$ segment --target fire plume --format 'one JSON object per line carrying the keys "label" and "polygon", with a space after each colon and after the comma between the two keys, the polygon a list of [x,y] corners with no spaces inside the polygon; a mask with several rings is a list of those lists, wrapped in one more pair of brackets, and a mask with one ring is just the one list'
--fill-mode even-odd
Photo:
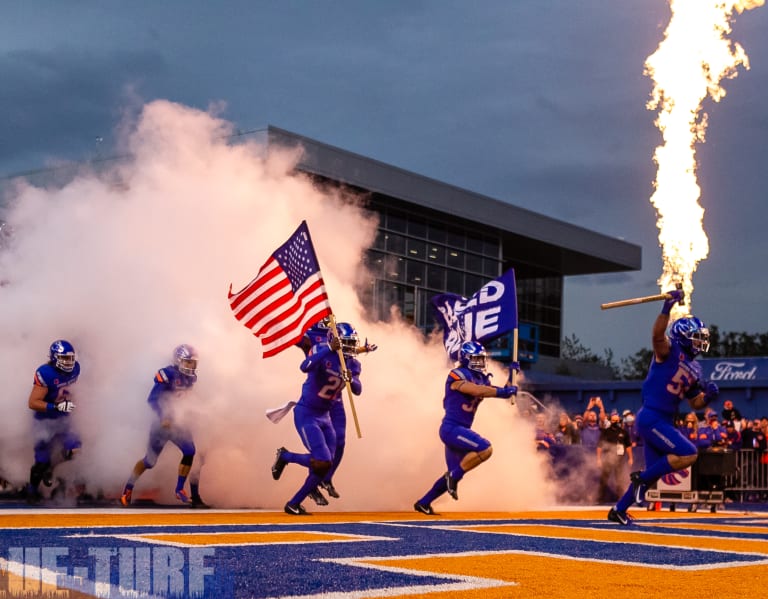
{"label": "fire plume", "polygon": [[[658,170],[651,201],[656,210],[660,244],[662,248],[663,271],[658,281],[662,292],[673,288],[676,283],[682,283],[687,298],[691,297],[693,289],[692,276],[700,261],[708,257],[709,243],[703,227],[704,210],[698,201],[701,193],[696,174],[696,143],[704,143],[708,116],[702,109],[702,103],[708,97],[717,103],[727,94],[720,81],[737,77],[739,65],[749,70],[748,56],[740,45],[728,39],[734,14],[762,6],[765,0],[670,0],[671,17],[662,42],[645,63],[645,74],[652,78],[654,86],[646,108],[659,111],[655,123],[662,135],[663,143],[655,149],[654,158]],[[675,306],[678,312],[687,311],[685,307]]]}

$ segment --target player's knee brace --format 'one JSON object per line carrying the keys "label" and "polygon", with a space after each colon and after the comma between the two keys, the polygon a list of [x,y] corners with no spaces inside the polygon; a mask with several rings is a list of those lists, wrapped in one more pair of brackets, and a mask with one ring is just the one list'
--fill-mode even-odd
{"label": "player's knee brace", "polygon": [[191,466],[193,462],[194,458],[194,454],[187,454],[183,455],[180,464],[186,466]]}
{"label": "player's knee brace", "polygon": [[316,460],[310,457],[310,470],[315,474],[321,477],[324,477],[332,467],[332,462],[324,460]]}

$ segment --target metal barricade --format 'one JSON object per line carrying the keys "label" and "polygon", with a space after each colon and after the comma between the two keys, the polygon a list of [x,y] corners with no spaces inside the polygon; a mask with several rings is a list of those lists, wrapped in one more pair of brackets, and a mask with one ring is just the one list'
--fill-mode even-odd
{"label": "metal barricade", "polygon": [[725,477],[724,488],[728,495],[740,501],[754,501],[764,499],[768,496],[768,453],[750,449],[741,449],[737,455],[737,465],[735,473]]}

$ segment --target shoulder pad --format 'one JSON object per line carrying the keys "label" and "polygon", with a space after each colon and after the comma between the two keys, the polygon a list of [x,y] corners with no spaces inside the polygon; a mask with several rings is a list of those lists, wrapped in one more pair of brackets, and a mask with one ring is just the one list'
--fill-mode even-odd
{"label": "shoulder pad", "polygon": [[451,370],[449,374],[449,378],[455,380],[469,380],[465,369],[461,368],[456,368]]}
{"label": "shoulder pad", "polygon": [[155,376],[155,382],[163,384],[169,384],[173,378],[172,370],[171,373],[167,367],[162,369],[158,370]]}

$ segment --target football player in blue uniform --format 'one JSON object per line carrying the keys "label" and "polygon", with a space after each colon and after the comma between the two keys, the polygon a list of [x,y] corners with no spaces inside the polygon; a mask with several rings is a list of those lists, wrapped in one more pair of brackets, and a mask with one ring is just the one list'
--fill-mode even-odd
{"label": "football player in blue uniform", "polygon": [[130,505],[135,483],[144,471],[154,467],[160,453],[169,441],[178,447],[183,454],[179,467],[175,495],[178,500],[193,507],[205,507],[204,503],[199,496],[199,480],[190,478],[191,497],[185,492],[184,487],[192,466],[196,451],[191,433],[174,421],[173,408],[174,401],[184,396],[193,386],[197,380],[198,353],[191,345],[182,344],[175,348],[173,354],[173,363],[156,372],[154,383],[147,400],[156,415],[151,427],[146,455],[136,463],[123,491],[120,501],[123,506]]}
{"label": "football player in blue uniform", "polygon": [[[328,329],[326,343],[313,345],[300,368],[307,376],[302,388],[301,397],[294,408],[294,423],[302,442],[309,453],[293,453],[282,447],[278,449],[276,459],[272,467],[273,478],[278,481],[287,463],[296,463],[309,469],[308,475],[303,485],[285,505],[285,513],[304,516],[307,512],[301,503],[325,478],[332,469],[337,442],[337,438],[330,414],[334,404],[341,403],[341,394],[346,382],[350,383],[352,393],[359,396],[363,388],[360,381],[361,363],[356,359],[358,339],[355,329],[349,323],[338,323],[335,331]],[[342,369],[338,353],[338,348],[342,349],[345,364]]]}
{"label": "football player in blue uniform", "polygon": [[[340,495],[333,484],[332,479],[343,457],[346,443],[346,428],[347,420],[344,401],[337,401],[332,404],[330,411],[330,417],[336,436],[336,449],[334,453],[332,466],[321,482],[318,488],[311,491],[308,496],[319,506],[328,505],[328,501],[319,489],[323,488],[331,498],[339,498]],[[303,350],[306,357],[312,347],[317,344],[327,342],[328,332],[330,325],[330,318],[325,318],[308,329],[298,346]],[[377,349],[377,345],[368,342],[367,337],[363,346],[354,341],[354,351],[358,354],[373,352]],[[352,339],[346,339],[347,350],[352,354]],[[342,339],[342,344],[346,343]]]}
{"label": "football player in blue uniform", "polygon": [[446,380],[443,404],[445,412],[439,431],[440,440],[444,443],[447,472],[437,480],[429,491],[413,505],[415,510],[426,515],[435,515],[431,503],[445,493],[449,493],[453,499],[458,500],[457,485],[465,474],[487,460],[492,455],[492,447],[489,441],[471,429],[477,409],[484,398],[489,397],[509,398],[518,392],[517,386],[512,385],[497,387],[490,384],[490,375],[486,373],[487,354],[483,346],[476,342],[464,342],[461,347],[459,353],[460,366],[451,370]]}
{"label": "football player in blue uniform", "polygon": [[[72,428],[70,416],[75,407],[71,388],[78,379],[80,372],[80,365],[76,358],[76,353],[72,343],[62,339],[53,342],[49,347],[48,362],[40,366],[35,372],[33,386],[28,401],[28,407],[34,411],[33,433],[34,441],[34,463],[30,472],[30,479],[27,489],[27,498],[30,503],[37,503],[41,498],[38,485],[43,481],[50,486],[53,467],[62,461],[72,459],[81,446],[81,440]],[[54,454],[54,449],[62,452]]]}
{"label": "football player in blue uniform", "polygon": [[709,331],[701,320],[694,316],[683,317],[672,323],[667,332],[672,306],[684,301],[684,294],[680,289],[667,292],[670,298],[666,300],[652,327],[653,358],[646,378],[642,386],[643,406],[637,416],[638,432],[644,441],[646,470],[632,472],[629,488],[608,514],[608,519],[625,526],[630,524],[632,519],[626,510],[634,503],[642,504],[646,490],[665,474],[684,469],[693,464],[698,457],[697,448],[674,424],[680,401],[686,399],[694,410],[703,409],[719,395],[716,383],[702,381],[702,366],[695,362],[696,356],[709,350]]}

